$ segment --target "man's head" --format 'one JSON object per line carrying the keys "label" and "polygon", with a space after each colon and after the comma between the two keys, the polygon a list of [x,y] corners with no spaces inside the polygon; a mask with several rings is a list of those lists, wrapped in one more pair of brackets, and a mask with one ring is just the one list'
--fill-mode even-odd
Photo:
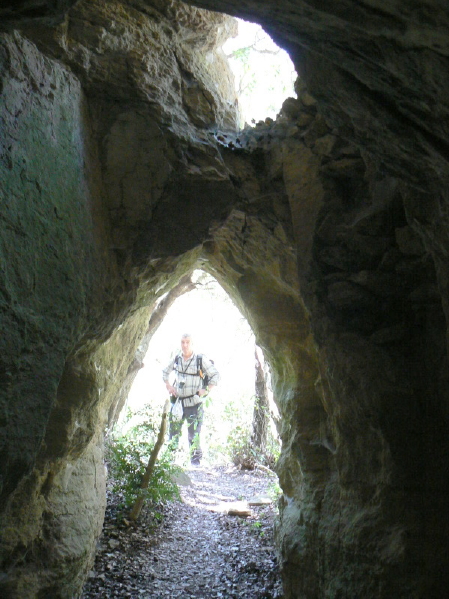
{"label": "man's head", "polygon": [[192,355],[193,351],[193,345],[192,336],[188,333],[184,333],[181,337],[181,347],[183,355],[185,359],[190,357]]}

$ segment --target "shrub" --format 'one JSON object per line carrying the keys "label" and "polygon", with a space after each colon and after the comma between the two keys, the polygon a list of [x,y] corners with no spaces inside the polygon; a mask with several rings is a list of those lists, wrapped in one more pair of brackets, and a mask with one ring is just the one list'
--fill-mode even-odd
{"label": "shrub", "polygon": [[227,440],[227,450],[232,463],[237,466],[247,470],[253,470],[257,462],[257,456],[256,451],[252,448],[250,438],[250,432],[248,429],[241,426],[236,426],[229,434]]}
{"label": "shrub", "polygon": [[243,469],[252,470],[259,464],[263,465],[273,470],[279,456],[280,450],[280,444],[278,439],[269,432],[266,446],[264,450],[258,448],[251,442],[251,431],[246,427],[238,425],[230,432],[227,439],[227,450],[230,458],[233,464]]}
{"label": "shrub", "polygon": [[[113,432],[107,440],[106,447],[106,458],[108,462],[110,474],[113,480],[113,492],[123,494],[124,503],[123,507],[130,508],[142,492],[140,487],[149,458],[157,437],[159,424],[155,420],[154,410],[148,407],[136,414],[135,418],[142,418],[137,424],[126,429],[126,423],[121,432]],[[179,489],[172,478],[182,470],[173,463],[173,452],[166,445],[159,455],[148,489],[144,493],[148,509],[156,516],[156,505],[180,498]]]}

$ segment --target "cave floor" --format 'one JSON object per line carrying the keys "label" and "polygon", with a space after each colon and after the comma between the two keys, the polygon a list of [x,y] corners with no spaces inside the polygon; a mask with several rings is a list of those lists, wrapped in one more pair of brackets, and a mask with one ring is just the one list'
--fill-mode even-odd
{"label": "cave floor", "polygon": [[176,598],[282,599],[282,587],[273,544],[273,525],[276,511],[272,500],[275,477],[259,469],[249,472],[226,466],[202,467],[186,470],[187,476],[180,487],[182,501],[170,503],[163,508],[164,518],[155,529],[143,512],[137,524],[129,525],[117,521],[116,497],[108,491],[108,507],[102,536],[100,540],[95,563],[84,589],[83,598],[105,597]]}

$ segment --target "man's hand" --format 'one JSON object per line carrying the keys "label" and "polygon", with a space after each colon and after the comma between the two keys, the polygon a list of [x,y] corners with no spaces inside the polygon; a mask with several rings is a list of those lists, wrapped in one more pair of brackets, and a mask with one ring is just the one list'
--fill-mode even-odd
{"label": "man's hand", "polygon": [[177,397],[178,395],[178,393],[176,389],[167,381],[166,384],[166,388],[170,395]]}
{"label": "man's hand", "polygon": [[197,393],[199,397],[201,397],[208,394],[214,386],[215,385],[212,385],[207,388],[209,389],[200,389]]}

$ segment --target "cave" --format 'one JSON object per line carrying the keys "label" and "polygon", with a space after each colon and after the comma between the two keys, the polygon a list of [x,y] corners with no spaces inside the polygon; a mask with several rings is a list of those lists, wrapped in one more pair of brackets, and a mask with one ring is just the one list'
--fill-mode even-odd
{"label": "cave", "polygon": [[[249,322],[271,368],[273,392],[281,418],[282,453],[276,467],[283,493],[276,536],[286,598],[432,599],[445,596],[448,588],[448,495],[449,137],[449,9],[442,1],[279,0],[196,0],[186,3],[155,0],[6,0],[0,4],[0,232],[1,361],[0,366],[0,496],[1,556],[0,595],[6,598],[79,597],[94,554],[105,510],[104,429],[116,416],[156,303],[196,267],[215,277]],[[299,74],[296,99],[286,99],[277,118],[239,133],[236,97],[220,48],[235,26],[232,15],[261,24],[278,45],[288,51]]]}

